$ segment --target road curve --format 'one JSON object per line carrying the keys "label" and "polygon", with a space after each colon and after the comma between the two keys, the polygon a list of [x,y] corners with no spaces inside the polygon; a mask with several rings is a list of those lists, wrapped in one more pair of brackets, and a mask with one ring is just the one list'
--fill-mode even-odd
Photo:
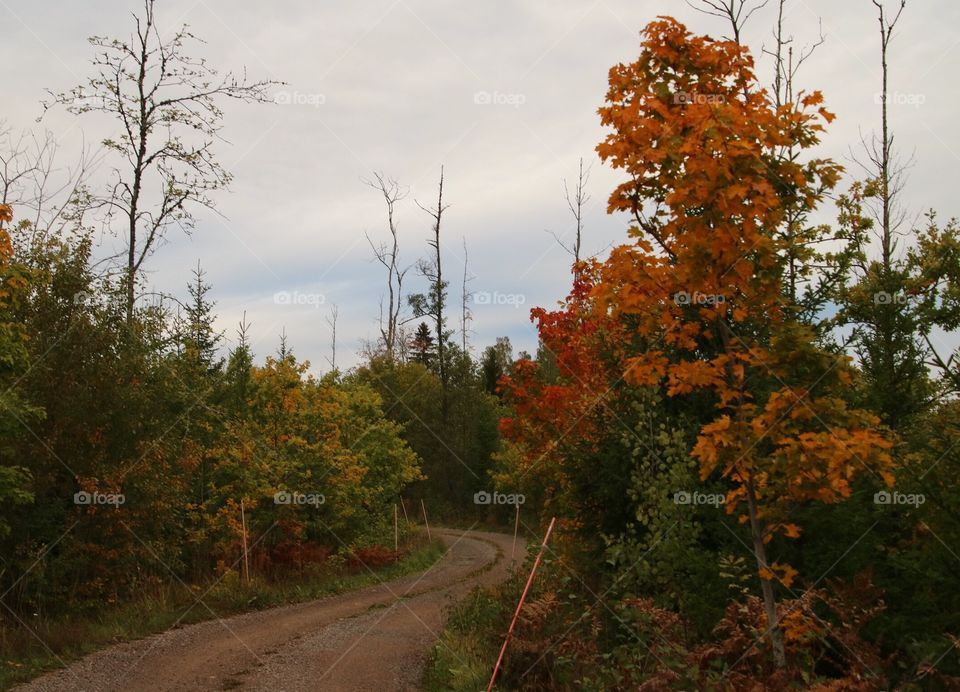
{"label": "road curve", "polygon": [[[300,690],[375,691],[416,690],[429,650],[442,630],[445,607],[470,591],[474,586],[495,584],[507,578],[516,561],[511,560],[513,537],[488,532],[433,529],[447,543],[447,553],[427,571],[336,596],[182,627],[132,642],[111,646],[14,689],[29,692],[73,690],[88,692],[167,690],[265,690],[291,692]],[[525,547],[521,541],[516,550],[517,561],[522,559]]]}

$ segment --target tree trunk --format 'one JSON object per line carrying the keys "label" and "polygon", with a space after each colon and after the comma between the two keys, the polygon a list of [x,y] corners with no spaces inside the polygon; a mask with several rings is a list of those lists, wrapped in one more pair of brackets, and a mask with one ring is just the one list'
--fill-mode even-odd
{"label": "tree trunk", "polygon": [[[783,668],[786,664],[786,659],[782,631],[779,625],[776,609],[776,603],[772,581],[761,577],[761,587],[768,627],[768,632],[771,639],[774,661],[777,668]],[[764,528],[758,516],[756,499],[752,477],[746,482],[747,492],[748,508],[754,552],[757,563],[760,568],[769,570],[765,548],[764,537]]]}

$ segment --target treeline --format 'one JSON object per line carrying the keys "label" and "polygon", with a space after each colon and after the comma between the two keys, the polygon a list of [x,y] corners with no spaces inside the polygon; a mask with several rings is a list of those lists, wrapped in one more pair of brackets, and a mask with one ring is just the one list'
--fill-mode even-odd
{"label": "treeline", "polygon": [[146,583],[176,579],[199,582],[241,570],[245,537],[254,575],[281,575],[288,567],[377,546],[393,548],[393,507],[405,497],[414,520],[422,498],[436,518],[473,516],[472,493],[488,487],[490,459],[498,444],[499,401],[488,388],[510,365],[509,345],[488,349],[481,363],[450,342],[445,350],[447,385],[440,380],[437,347],[427,340],[409,344],[411,356],[387,357],[382,348],[354,370],[314,377],[284,339],[276,352],[257,362],[241,323],[233,347],[225,350],[210,289],[199,266],[187,288],[188,299],[138,306],[127,320],[124,279],[95,274],[92,268],[90,237],[49,233],[12,218],[13,209],[1,206],[4,216],[0,236],[2,259],[3,410],[0,524],[1,586],[9,613],[48,615],[122,600]]}
{"label": "treeline", "polygon": [[16,613],[53,614],[70,605],[93,605],[122,599],[150,580],[204,579],[228,569],[239,570],[244,529],[257,567],[264,571],[302,544],[321,545],[331,552],[385,539],[394,501],[403,487],[421,477],[419,458],[404,441],[401,427],[384,416],[380,394],[361,382],[306,376],[306,367],[285,346],[257,366],[243,334],[225,359],[218,356],[220,336],[214,329],[208,288],[200,271],[190,287],[191,300],[179,314],[162,307],[139,308],[128,322],[121,283],[98,278],[90,271],[90,243],[46,235],[24,222],[13,228],[12,252],[5,257],[5,388],[9,398],[4,411],[4,503],[1,511],[4,603]]}
{"label": "treeline", "polygon": [[[637,61],[612,67],[601,119],[610,133],[597,149],[602,160],[626,174],[608,205],[633,217],[628,240],[605,259],[576,264],[572,290],[560,309],[532,311],[547,358],[519,362],[502,385],[510,407],[496,484],[502,492],[524,492],[542,521],[559,518],[542,577],[523,612],[500,679],[503,689],[954,689],[960,686],[960,603],[958,593],[960,426],[956,358],[938,346],[937,332],[954,333],[960,320],[955,293],[960,282],[960,229],[929,214],[925,226],[910,230],[899,213],[904,188],[888,126],[885,90],[881,101],[883,128],[865,155],[870,177],[840,189],[842,168],[814,150],[832,119],[819,92],[801,93],[786,65],[782,4],[775,85],[766,89],[755,74],[750,50],[738,42],[694,35],[674,19],[662,18],[645,27]],[[448,631],[433,674],[440,684],[469,690],[484,682],[519,593],[515,583],[489,601],[472,601],[454,620],[488,624]],[[476,678],[457,682],[443,674],[460,657],[476,661]],[[881,14],[884,80],[889,39],[899,15]],[[834,225],[812,221],[832,200],[837,204]],[[739,38],[743,19],[732,2],[728,19]]]}

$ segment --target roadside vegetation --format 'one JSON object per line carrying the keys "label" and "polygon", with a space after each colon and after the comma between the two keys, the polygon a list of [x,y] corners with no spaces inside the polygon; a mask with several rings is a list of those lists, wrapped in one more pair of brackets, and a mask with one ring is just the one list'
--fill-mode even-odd
{"label": "roadside vegetation", "polygon": [[213,581],[191,584],[158,583],[123,603],[101,609],[94,614],[74,615],[30,623],[38,639],[25,630],[6,632],[0,652],[5,664],[0,675],[0,689],[5,689],[107,646],[160,633],[172,628],[257,610],[310,601],[377,584],[431,568],[446,552],[440,539],[427,540],[424,530],[407,533],[399,552],[359,550],[353,557],[328,558],[321,562],[301,564],[277,579],[257,577],[246,583],[238,571],[230,570]]}

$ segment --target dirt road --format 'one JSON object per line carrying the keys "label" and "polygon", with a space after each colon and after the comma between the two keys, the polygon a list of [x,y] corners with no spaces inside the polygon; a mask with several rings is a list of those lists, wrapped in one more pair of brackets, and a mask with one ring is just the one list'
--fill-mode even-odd
{"label": "dirt road", "polygon": [[[512,537],[484,532],[435,529],[449,547],[445,556],[428,571],[337,596],[183,627],[144,639],[110,647],[15,689],[34,692],[81,690],[89,692],[113,690],[218,690],[237,689],[282,691],[309,690],[416,690],[428,652],[442,628],[444,606],[464,596],[474,585],[498,583],[507,577],[511,568]],[[517,545],[517,560],[523,555],[523,545]]]}

